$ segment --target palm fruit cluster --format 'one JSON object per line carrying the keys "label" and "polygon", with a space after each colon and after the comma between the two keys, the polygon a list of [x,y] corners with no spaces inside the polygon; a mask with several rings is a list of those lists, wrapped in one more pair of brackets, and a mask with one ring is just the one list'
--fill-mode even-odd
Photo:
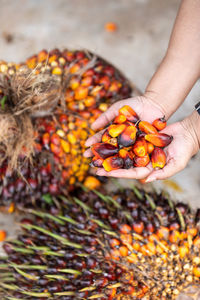
{"label": "palm fruit cluster", "polygon": [[[16,74],[21,74],[25,69],[29,69],[29,75],[24,78],[24,82],[33,75],[37,77],[41,75],[47,76],[51,79],[58,81],[58,91],[54,91],[57,96],[61,90],[60,100],[59,98],[55,106],[54,99],[42,111],[38,110],[33,116],[29,114],[34,130],[34,151],[31,164],[26,158],[26,139],[22,148],[23,152],[19,160],[22,160],[20,170],[14,171],[8,167],[10,157],[4,160],[0,167],[0,185],[1,203],[8,203],[8,200],[17,201],[26,197],[34,195],[34,199],[41,199],[41,193],[49,193],[55,195],[60,193],[67,182],[72,185],[77,181],[81,182],[85,179],[89,168],[88,159],[84,158],[82,154],[85,150],[85,142],[88,137],[94,133],[89,127],[99,115],[108,108],[110,104],[119,99],[125,98],[131,95],[132,89],[129,83],[119,71],[114,67],[101,58],[94,55],[86,51],[72,51],[55,49],[49,52],[44,50],[26,60],[26,62],[19,65],[0,61],[0,77],[5,79],[0,85],[0,108],[2,114],[11,108],[12,98],[16,91],[11,89],[18,84],[12,84],[12,80],[16,80]],[[95,187],[99,185],[99,181],[93,177],[89,177],[86,184]],[[10,84],[8,90],[8,95],[4,91],[4,81]],[[0,156],[4,154],[4,150],[0,149]],[[20,114],[15,112],[16,117]],[[22,101],[19,97],[18,102]]]}
{"label": "palm fruit cluster", "polygon": [[[200,278],[200,259],[199,255],[200,247],[200,210],[191,211],[187,204],[173,202],[166,193],[146,192],[135,187],[131,189],[120,189],[109,195],[96,190],[88,191],[83,185],[68,193],[68,197],[62,196],[57,197],[52,196],[51,210],[35,210],[31,209],[25,210],[26,217],[21,221],[22,231],[16,240],[6,241],[3,247],[8,256],[0,259],[0,287],[1,299],[48,299],[71,300],[75,299],[122,300],[137,300],[141,299],[152,300],[160,299],[164,300],[177,299],[182,299],[183,292],[198,285]],[[190,300],[195,298],[185,298]]]}
{"label": "palm fruit cluster", "polygon": [[165,133],[158,132],[166,127],[166,120],[163,118],[156,119],[152,124],[146,121],[139,120],[139,118],[135,111],[130,106],[124,105],[119,111],[119,115],[115,118],[113,122],[104,132],[101,139],[101,142],[93,145],[91,149],[94,156],[92,160],[92,166],[97,167],[103,167],[107,172],[118,169],[128,169],[134,167],[144,167],[148,165],[151,160],[153,168],[163,168],[166,163],[166,155],[163,148],[169,145],[173,138]]}

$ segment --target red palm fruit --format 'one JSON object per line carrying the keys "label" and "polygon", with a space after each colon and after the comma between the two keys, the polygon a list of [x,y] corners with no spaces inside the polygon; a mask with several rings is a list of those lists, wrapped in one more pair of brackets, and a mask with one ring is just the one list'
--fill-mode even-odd
{"label": "red palm fruit", "polygon": [[138,126],[141,131],[147,134],[156,134],[157,132],[156,128],[151,124],[149,122],[145,121],[140,121]]}
{"label": "red palm fruit", "polygon": [[124,163],[124,167],[125,169],[129,169],[129,168],[133,167],[133,156],[132,152],[128,151],[124,149],[120,149],[119,151],[119,155],[122,159],[123,157]]}
{"label": "red palm fruit", "polygon": [[103,166],[105,170],[105,171],[110,172],[110,171],[119,169],[123,168],[124,162],[122,158],[117,155],[113,156],[111,156],[107,158],[103,161]]}
{"label": "red palm fruit", "polygon": [[148,150],[147,143],[144,138],[138,138],[132,148],[133,151],[135,155],[142,157],[146,155]]}
{"label": "red palm fruit", "polygon": [[147,153],[146,155],[142,157],[136,156],[134,158],[134,166],[137,167],[143,167],[147,166],[150,161],[149,155]]}
{"label": "red palm fruit", "polygon": [[155,147],[155,148],[152,153],[151,158],[151,160],[153,168],[163,168],[165,166],[166,162],[166,155],[164,151],[162,151],[164,150],[158,147]]}
{"label": "red palm fruit", "polygon": [[103,159],[95,156],[92,158],[91,166],[96,167],[102,167],[103,161]]}
{"label": "red palm fruit", "polygon": [[154,145],[152,143],[148,142],[147,143],[147,150],[148,154],[151,154],[152,153],[154,149]]}
{"label": "red palm fruit", "polygon": [[109,126],[107,130],[108,130],[109,135],[114,138],[117,137],[125,130],[126,126],[125,124],[113,124]]}
{"label": "red palm fruit", "polygon": [[133,123],[136,123],[139,119],[138,115],[136,113],[130,106],[126,105],[124,106],[119,110],[119,114],[123,114],[127,119],[129,121]]}
{"label": "red palm fruit", "polygon": [[159,147],[165,147],[167,146],[172,142],[173,138],[173,137],[168,135],[164,133],[159,133],[155,134],[149,134],[145,135],[145,140],[153,144],[154,146]]}
{"label": "red palm fruit", "polygon": [[167,123],[165,117],[161,118],[159,118],[153,121],[152,125],[159,131],[164,129],[166,127]]}
{"label": "red palm fruit", "polygon": [[122,114],[120,114],[116,117],[115,118],[113,122],[116,124],[121,124],[126,122],[127,120],[126,116]]}
{"label": "red palm fruit", "polygon": [[119,146],[128,147],[134,144],[136,139],[137,130],[135,126],[131,125],[129,126],[127,126],[125,130],[118,136],[118,142]]}
{"label": "red palm fruit", "polygon": [[112,156],[118,153],[118,148],[110,144],[106,143],[97,143],[95,144],[91,147],[91,149],[92,151],[95,156],[100,158],[104,159],[110,156]]}
{"label": "red palm fruit", "polygon": [[132,226],[133,226],[133,229],[136,233],[141,234],[143,232],[144,228],[144,223],[141,221],[135,221]]}
{"label": "red palm fruit", "polygon": [[101,138],[101,142],[105,143],[109,141],[111,138],[111,137],[108,132],[108,130],[105,130],[105,131],[102,136]]}

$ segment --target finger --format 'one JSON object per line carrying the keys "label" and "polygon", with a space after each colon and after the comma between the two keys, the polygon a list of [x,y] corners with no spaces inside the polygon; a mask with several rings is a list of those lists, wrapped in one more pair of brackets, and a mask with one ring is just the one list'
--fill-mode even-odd
{"label": "finger", "polygon": [[92,157],[93,155],[92,151],[90,150],[92,149],[88,149],[84,152],[83,156],[86,157]]}
{"label": "finger", "polygon": [[95,130],[100,129],[98,128],[104,127],[108,124],[118,115],[119,111],[119,109],[125,105],[126,105],[126,102],[129,102],[130,99],[125,100],[119,101],[114,104],[98,118],[92,125],[92,129]]}
{"label": "finger", "polygon": [[98,169],[96,173],[97,175],[102,176],[114,177],[121,178],[127,178],[138,179],[142,179],[148,176],[151,172],[151,171],[149,168],[145,167],[135,167],[137,168],[127,169],[129,170],[124,169],[112,170],[114,171],[107,172],[103,169]]}
{"label": "finger", "polygon": [[184,164],[183,166],[182,162],[180,166],[172,157],[168,162],[166,166],[164,168],[159,170],[155,170],[150,174],[146,180],[147,183],[150,182],[157,180],[161,180],[166,179],[172,176],[180,171],[184,168]]}
{"label": "finger", "polygon": [[104,133],[105,129],[104,129],[100,131],[88,139],[86,140],[85,145],[86,147],[90,147],[92,145],[101,141],[102,134]]}

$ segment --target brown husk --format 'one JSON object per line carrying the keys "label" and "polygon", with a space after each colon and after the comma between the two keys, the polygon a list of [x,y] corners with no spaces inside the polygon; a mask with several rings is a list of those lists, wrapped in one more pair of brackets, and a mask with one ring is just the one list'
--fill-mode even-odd
{"label": "brown husk", "polygon": [[[34,124],[33,119],[37,117],[42,117],[48,115],[52,115],[52,113],[58,105],[64,110],[66,109],[65,104],[64,93],[68,85],[72,75],[66,70],[62,76],[53,75],[45,71],[41,73],[37,74],[37,68],[31,71],[27,66],[22,66],[17,70],[15,74],[11,76],[7,74],[0,74],[0,167],[4,161],[7,161],[9,170],[15,170],[20,173],[22,162],[27,159],[31,161],[32,157],[34,154]],[[88,69],[94,67],[97,57],[86,50],[84,51],[90,59],[87,65],[80,69],[76,74],[80,76]],[[1,94],[6,97],[5,105],[1,105]],[[22,156],[22,160],[18,159]]]}
{"label": "brown husk", "polygon": [[50,114],[57,104],[60,99],[62,94],[61,81],[58,76],[53,76],[47,73],[35,74],[35,72],[25,67],[21,67],[14,75],[10,76],[6,74],[0,74],[0,89],[2,93],[6,98],[5,103],[0,105],[0,166],[6,159],[8,162],[9,168],[19,170],[19,157],[22,156],[30,160],[34,152],[34,127],[32,119],[35,115],[45,115]]}

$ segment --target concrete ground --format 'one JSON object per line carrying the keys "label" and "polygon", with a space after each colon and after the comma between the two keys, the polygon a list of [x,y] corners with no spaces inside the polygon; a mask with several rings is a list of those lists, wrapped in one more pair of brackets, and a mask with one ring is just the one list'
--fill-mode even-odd
{"label": "concrete ground", "polygon": [[[1,7],[0,12],[0,59],[18,62],[22,61],[29,56],[44,48],[49,50],[55,47],[86,48],[92,50],[104,57],[122,70],[130,80],[134,82],[141,91],[144,91],[145,87],[162,58],[166,49],[173,24],[180,1],[176,0],[88,0],[20,0],[16,1],[12,0],[0,0]],[[156,183],[156,186],[166,188],[173,194],[175,198],[189,202],[194,206],[200,206],[200,161],[200,157],[196,156],[189,164],[185,170],[173,178],[174,181],[169,180],[161,183]],[[194,103],[198,100],[200,93],[200,87],[198,83],[194,88],[181,108],[176,112],[171,121],[173,121],[181,119],[192,111]],[[13,235],[13,231],[16,227],[12,217],[0,215],[0,229],[8,229],[9,235]],[[108,22],[115,22],[119,29],[113,33],[106,32],[103,25]]]}

